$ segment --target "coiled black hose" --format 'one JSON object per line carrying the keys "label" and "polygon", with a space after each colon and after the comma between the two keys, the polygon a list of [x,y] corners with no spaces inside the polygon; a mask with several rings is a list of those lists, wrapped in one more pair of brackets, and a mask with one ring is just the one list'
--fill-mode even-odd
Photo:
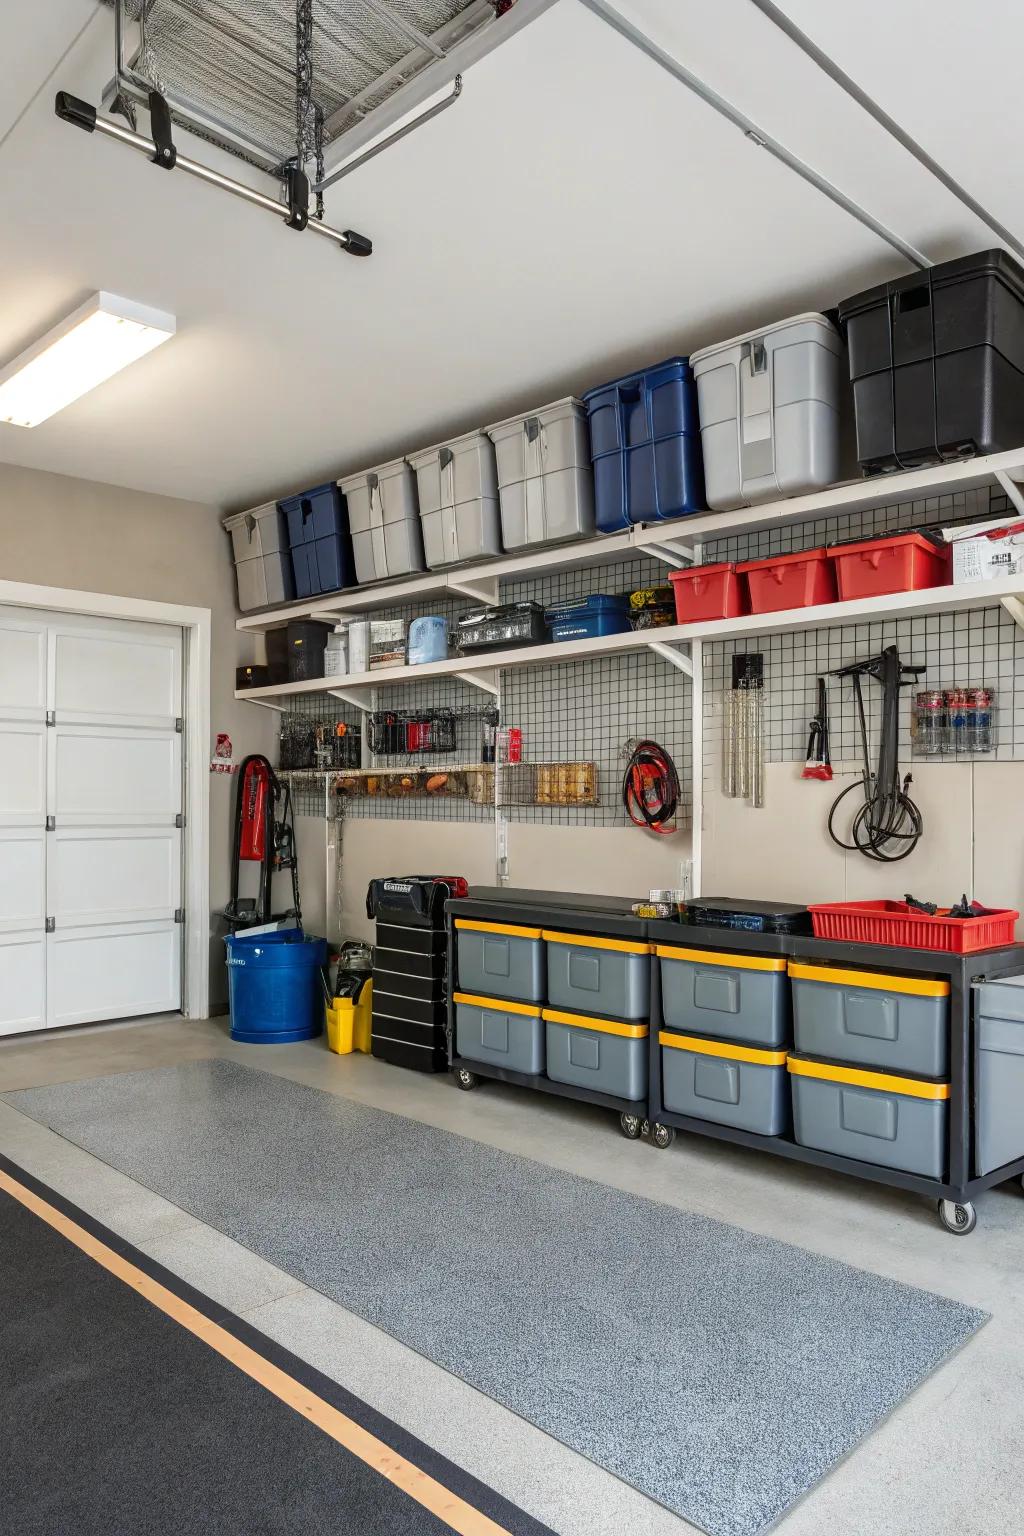
{"label": "coiled black hose", "polygon": [[[923,668],[902,666],[896,647],[888,647],[878,658],[843,669],[836,675],[852,677],[858,716],[863,762],[862,778],[841,791],[831,806],[827,824],[829,835],[840,848],[858,852],[878,862],[896,862],[909,857],[923,833],[923,816],[908,792],[913,777],[909,772],[901,779],[898,761],[899,697],[903,673],[916,676]],[[875,677],[883,686],[881,733],[877,771],[871,769],[861,678],[864,673]],[[854,816],[850,829],[850,841],[846,841],[835,832],[834,821],[840,805],[849,794],[860,789],[864,800]]]}
{"label": "coiled black hose", "polygon": [[665,749],[651,739],[633,743],[622,783],[622,802],[633,824],[663,834],[673,833],[680,795],[678,775],[672,759]]}

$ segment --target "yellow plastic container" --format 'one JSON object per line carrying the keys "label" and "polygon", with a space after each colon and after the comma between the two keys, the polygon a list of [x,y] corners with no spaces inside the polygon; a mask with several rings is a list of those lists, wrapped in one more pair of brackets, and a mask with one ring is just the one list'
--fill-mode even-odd
{"label": "yellow plastic container", "polygon": [[327,1044],[329,1049],[337,1054],[349,1054],[355,1051],[369,1054],[371,1050],[372,994],[372,978],[365,984],[358,999],[336,997],[326,1011]]}

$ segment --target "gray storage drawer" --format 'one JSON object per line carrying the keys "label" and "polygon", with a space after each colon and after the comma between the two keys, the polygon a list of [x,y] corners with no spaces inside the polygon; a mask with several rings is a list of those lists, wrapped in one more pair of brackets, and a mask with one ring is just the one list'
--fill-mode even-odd
{"label": "gray storage drawer", "polygon": [[787,1066],[791,1077],[795,1139],[799,1144],[870,1163],[941,1179],[946,1169],[949,1084],[913,1078],[895,1078],[887,1074],[790,1056]]}
{"label": "gray storage drawer", "polygon": [[647,1020],[649,1013],[650,976],[650,944],[632,941],[543,930],[547,948],[547,999],[551,1006],[630,1021]]}
{"label": "gray storage drawer", "polygon": [[593,480],[586,409],[582,402],[571,397],[486,428],[495,446],[503,544],[507,551],[589,535],[594,531]]}
{"label": "gray storage drawer", "polygon": [[243,612],[270,605],[279,605],[294,599],[294,580],[292,564],[288,552],[284,515],[276,503],[269,503],[252,511],[234,514],[223,520],[223,526],[231,537],[236,576],[239,609]]}
{"label": "gray storage drawer", "polygon": [[507,998],[529,1002],[542,1002],[545,997],[545,955],[541,929],[516,925],[457,918],[455,922],[459,990],[480,996]]}
{"label": "gray storage drawer", "polygon": [[544,1027],[540,1006],[482,997],[458,991],[453,998],[455,1006],[455,1042],[458,1056],[533,1075],[542,1075],[545,1067]]}
{"label": "gray storage drawer", "polygon": [[976,984],[973,990],[976,1036],[979,1049],[975,1121],[975,1172],[979,1177],[1024,1156],[1024,975]]}
{"label": "gray storage drawer", "polygon": [[770,1137],[784,1134],[789,1125],[789,1096],[786,1077],[786,1050],[760,1050],[723,1041],[683,1035],[664,1030],[659,1033],[662,1068],[662,1101],[666,1109],[676,1113],[730,1125]]}
{"label": "gray storage drawer", "polygon": [[774,1047],[789,1044],[791,1016],[786,959],[775,956],[759,956],[659,945],[655,948],[659,960],[662,989],[662,1013],[665,1026],[683,1032]]}
{"label": "gray storage drawer", "polygon": [[833,968],[794,960],[788,966],[793,998],[795,1046],[800,1053],[926,1077],[944,1078],[949,1072],[949,981]]}
{"label": "gray storage drawer", "polygon": [[424,571],[424,555],[414,470],[403,458],[342,480],[338,482],[347,502],[357,581],[362,584]]}
{"label": "gray storage drawer", "polygon": [[631,1101],[646,1100],[648,1077],[648,1026],[586,1017],[547,1008],[543,1012],[546,1031],[547,1075],[552,1080],[586,1088]]}
{"label": "gray storage drawer", "polygon": [[416,474],[419,510],[426,564],[430,569],[496,555],[502,552],[494,445],[484,432],[476,431],[442,445],[410,455],[408,461]]}

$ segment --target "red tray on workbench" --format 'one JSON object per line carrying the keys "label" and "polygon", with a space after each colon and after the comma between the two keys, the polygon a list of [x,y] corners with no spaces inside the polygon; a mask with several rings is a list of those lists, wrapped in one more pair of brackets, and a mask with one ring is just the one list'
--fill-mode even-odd
{"label": "red tray on workbench", "polygon": [[1019,912],[1001,909],[967,919],[949,918],[947,909],[941,909],[934,915],[923,913],[900,901],[867,901],[856,903],[817,904],[809,906],[815,937],[841,941],[937,950],[945,953],[964,954],[1013,943],[1015,926]]}

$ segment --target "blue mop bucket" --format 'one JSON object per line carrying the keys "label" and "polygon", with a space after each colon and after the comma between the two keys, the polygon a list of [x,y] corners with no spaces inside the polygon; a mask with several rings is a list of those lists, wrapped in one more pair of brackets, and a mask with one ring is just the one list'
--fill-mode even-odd
{"label": "blue mop bucket", "polygon": [[326,940],[305,936],[299,927],[257,935],[247,935],[244,931],[226,938],[232,1040],[247,1043],[284,1044],[312,1038],[321,1034],[324,1022],[324,998],[320,972],[327,959]]}

